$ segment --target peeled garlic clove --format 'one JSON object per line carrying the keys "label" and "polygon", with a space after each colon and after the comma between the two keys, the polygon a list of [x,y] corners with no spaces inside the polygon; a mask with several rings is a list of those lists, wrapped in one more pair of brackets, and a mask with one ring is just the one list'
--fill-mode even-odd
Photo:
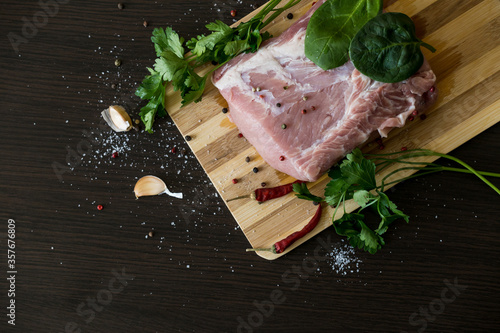
{"label": "peeled garlic clove", "polygon": [[114,131],[119,132],[128,131],[133,128],[132,121],[130,117],[126,111],[122,106],[117,105],[113,105],[107,109],[103,110],[101,114],[106,122]]}
{"label": "peeled garlic clove", "polygon": [[165,194],[181,199],[183,198],[183,193],[174,193],[170,192],[163,181],[159,178],[155,176],[148,175],[143,177],[138,180],[134,188],[134,192],[137,198],[144,196],[151,196]]}

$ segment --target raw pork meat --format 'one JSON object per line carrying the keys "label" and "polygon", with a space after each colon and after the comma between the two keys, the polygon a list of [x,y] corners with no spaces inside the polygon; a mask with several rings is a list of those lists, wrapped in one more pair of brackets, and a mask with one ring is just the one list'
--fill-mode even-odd
{"label": "raw pork meat", "polygon": [[436,100],[437,92],[434,86],[436,77],[426,61],[416,74],[403,82],[390,84],[374,81],[359,72],[350,61],[340,67],[325,72],[305,57],[304,50],[304,40],[308,20],[322,2],[317,4],[304,16],[278,37],[270,40],[256,53],[242,55],[233,59],[214,73],[212,80],[228,103],[230,110],[229,117],[268,164],[278,170],[303,181],[315,181],[332,166],[353,149],[363,143],[376,131],[384,138],[393,127],[402,127],[407,119],[414,111],[421,112]]}

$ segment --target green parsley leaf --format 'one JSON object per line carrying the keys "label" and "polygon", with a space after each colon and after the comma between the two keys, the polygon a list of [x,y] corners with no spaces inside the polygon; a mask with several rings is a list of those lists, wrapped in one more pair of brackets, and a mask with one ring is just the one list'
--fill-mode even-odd
{"label": "green parsley leaf", "polygon": [[179,58],[176,54],[171,51],[164,51],[159,58],[156,59],[154,67],[155,71],[161,74],[163,81],[172,81],[175,76],[180,74],[185,71],[188,67],[188,63],[183,58]]}
{"label": "green parsley leaf", "polygon": [[168,51],[172,52],[180,58],[183,58],[184,54],[184,49],[182,45],[185,39],[179,37],[179,36],[171,27],[167,27],[165,30],[162,28],[154,28],[151,39],[154,44],[157,57],[160,57],[163,52]]}
{"label": "green parsley leaf", "polygon": [[158,73],[154,72],[154,74],[146,76],[144,80],[136,91],[136,95],[140,97],[142,99],[149,99],[156,95],[157,94],[157,90],[163,88],[161,76]]}
{"label": "green parsley leaf", "polygon": [[385,244],[382,237],[374,232],[363,222],[364,218],[364,214],[354,213],[345,214],[339,219],[333,222],[336,233],[342,236],[346,236],[353,247],[359,248],[369,252],[369,253],[373,254]]}
{"label": "green parsley leaf", "polygon": [[362,208],[366,207],[368,203],[373,197],[373,195],[369,192],[365,190],[359,190],[354,193],[353,198]]}
{"label": "green parsley leaf", "polygon": [[352,153],[347,155],[346,158],[340,167],[342,175],[345,178],[346,182],[352,185],[359,185],[360,188],[366,190],[371,190],[376,187],[375,172],[375,164],[371,161],[368,160],[363,157],[361,152],[357,147]]}
{"label": "green parsley leaf", "polygon": [[226,43],[230,41],[232,37],[233,33],[233,29],[226,24],[218,20],[217,21],[206,24],[206,28],[211,31],[213,31],[213,33],[207,36],[203,36],[198,39],[193,49],[193,53],[197,55],[201,55],[208,50],[213,50],[218,43]]}
{"label": "green parsley leaf", "polygon": [[309,201],[320,202],[324,201],[324,199],[320,197],[313,195],[309,190],[306,183],[295,183],[294,182],[293,187],[294,192],[296,192],[296,196],[301,199],[307,200]]}

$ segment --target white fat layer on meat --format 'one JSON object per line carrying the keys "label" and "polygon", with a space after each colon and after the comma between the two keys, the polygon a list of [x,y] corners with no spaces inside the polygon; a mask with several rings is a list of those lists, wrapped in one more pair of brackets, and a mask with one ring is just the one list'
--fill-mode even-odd
{"label": "white fat layer on meat", "polygon": [[[282,65],[291,62],[311,62],[304,55],[304,41],[306,28],[299,30],[289,42],[279,45],[272,43],[261,49],[252,57],[244,61],[239,63],[226,72],[216,85],[219,90],[228,89],[238,87],[243,91],[253,95],[253,100],[271,111],[272,116],[277,116],[286,111],[287,108],[277,107],[275,101],[275,97],[271,91],[252,91],[252,86],[249,78],[248,73],[254,73],[267,75],[272,72],[276,78],[284,82],[288,82],[288,85],[294,85],[297,93],[305,95],[314,93],[315,89],[309,84],[304,84],[295,80],[290,73],[284,69]],[[314,70],[310,75],[316,75]],[[318,72],[323,71],[318,67]],[[263,98],[259,97],[261,94]]]}

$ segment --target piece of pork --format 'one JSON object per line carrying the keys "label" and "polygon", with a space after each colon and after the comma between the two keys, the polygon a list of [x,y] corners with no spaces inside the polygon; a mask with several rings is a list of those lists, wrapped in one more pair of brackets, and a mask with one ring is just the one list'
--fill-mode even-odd
{"label": "piece of pork", "polygon": [[426,61],[416,74],[403,82],[388,84],[372,80],[356,70],[350,61],[335,69],[324,71],[305,57],[304,50],[304,41],[307,24],[313,12],[322,3],[318,3],[304,16],[278,37],[271,39],[256,53],[242,55],[233,59],[214,73],[213,82],[227,102],[230,110],[229,117],[267,163],[277,170],[304,181],[315,181],[332,166],[353,149],[366,141],[375,130],[384,138],[392,128],[404,126],[406,120],[414,111],[420,113],[437,99],[437,92],[434,86],[436,78],[429,65]]}

